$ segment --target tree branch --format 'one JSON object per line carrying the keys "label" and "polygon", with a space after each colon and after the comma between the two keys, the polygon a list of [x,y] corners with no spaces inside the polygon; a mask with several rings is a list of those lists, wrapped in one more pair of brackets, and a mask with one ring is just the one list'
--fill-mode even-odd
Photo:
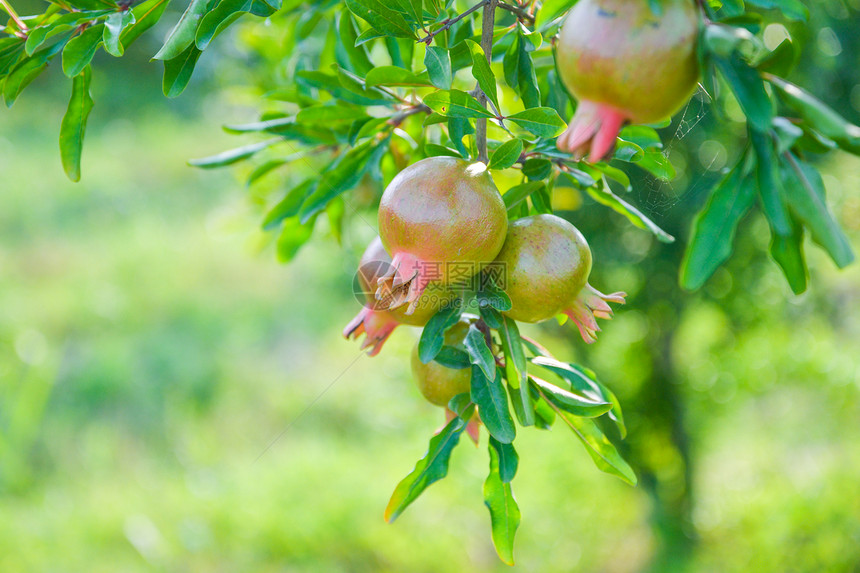
{"label": "tree branch", "polygon": [[534,23],[535,19],[533,15],[526,11],[523,7],[515,5],[510,5],[503,2],[498,2],[498,8],[508,11],[516,15],[518,19]]}
{"label": "tree branch", "polygon": [[455,24],[464,18],[481,8],[485,7],[494,0],[481,0],[479,3],[453,18],[448,19],[442,22],[442,26],[417,41],[430,45],[435,37],[440,33],[451,28]]}
{"label": "tree branch", "polygon": [[28,27],[24,23],[20,18],[16,12],[9,3],[5,0],[0,0],[0,7],[5,11],[6,11],[10,18],[15,24],[18,28],[23,34],[27,34],[29,31]]}
{"label": "tree branch", "polygon": [[[495,23],[495,12],[500,0],[490,0],[485,3],[483,12],[481,45],[488,63],[491,63],[493,35]],[[478,151],[478,160],[486,164],[489,162],[487,143],[487,119],[478,119],[476,125],[476,144]],[[478,96],[479,103],[486,108],[488,99],[485,93],[482,90]]]}

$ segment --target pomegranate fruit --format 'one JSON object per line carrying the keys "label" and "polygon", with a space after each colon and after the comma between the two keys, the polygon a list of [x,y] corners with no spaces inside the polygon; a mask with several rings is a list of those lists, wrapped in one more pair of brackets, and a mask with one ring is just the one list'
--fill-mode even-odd
{"label": "pomegranate fruit", "polygon": [[558,138],[557,147],[580,158],[589,152],[589,161],[595,162],[604,158],[613,147],[618,133],[625,122],[651,123],[667,119],[687,101],[695,89],[699,75],[696,47],[698,28],[698,13],[693,0],[661,0],[662,14],[655,15],[645,0],[580,0],[570,11],[560,31],[556,47],[556,62],[560,78],[568,89],[580,101],[568,129]]}
{"label": "pomegranate fruit", "polygon": [[491,262],[501,249],[507,228],[507,215],[504,203],[485,165],[448,157],[432,157],[420,161],[406,168],[393,179],[382,196],[379,209],[379,230],[382,243],[393,258],[391,271],[378,280],[377,298],[382,299],[391,298],[391,309],[407,303],[406,315],[416,312],[421,295],[431,282],[437,282],[449,287],[468,280],[480,272],[484,264]]}
{"label": "pomegranate fruit", "polygon": [[[413,376],[420,392],[428,401],[436,405],[446,407],[450,400],[459,393],[470,393],[471,383],[471,368],[459,369],[451,369],[435,361],[424,364],[419,357],[418,344],[416,343],[411,356],[411,361]],[[448,330],[444,336],[445,344],[465,350],[462,344],[473,320],[463,319]]]}
{"label": "pomegranate fruit", "polygon": [[384,248],[380,239],[376,237],[367,247],[360,261],[357,274],[358,284],[366,299],[364,307],[344,329],[343,334],[347,339],[356,339],[363,333],[366,337],[360,349],[370,349],[369,355],[374,356],[379,353],[385,342],[396,327],[401,324],[416,326],[423,326],[445,304],[453,302],[456,297],[454,293],[444,290],[441,285],[434,285],[430,292],[425,291],[424,295],[420,298],[412,314],[406,314],[403,307],[389,311],[390,299],[377,300],[374,294],[378,279],[390,270],[392,259]]}
{"label": "pomegranate fruit", "polygon": [[625,303],[626,293],[620,292],[604,295],[587,283],[592,266],[592,255],[585,238],[571,223],[555,215],[543,214],[518,219],[510,223],[505,244],[495,261],[504,265],[504,289],[512,301],[512,308],[504,314],[515,320],[530,323],[539,322],[563,313],[575,322],[584,340],[589,343],[594,342],[599,328],[595,318],[611,319],[612,309],[607,302]]}

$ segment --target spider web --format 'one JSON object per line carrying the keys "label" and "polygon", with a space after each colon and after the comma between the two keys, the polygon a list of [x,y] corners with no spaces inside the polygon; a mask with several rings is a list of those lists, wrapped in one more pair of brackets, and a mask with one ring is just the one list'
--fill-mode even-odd
{"label": "spider web", "polygon": [[[679,185],[676,180],[672,181],[654,177],[648,178],[648,183],[638,189],[638,202],[650,215],[665,215],[680,203],[684,197],[692,193],[705,175],[711,168],[719,156],[716,152],[708,164],[704,165],[705,169],[692,181]],[[664,145],[663,154],[668,160],[674,147],[684,140],[709,113],[710,97],[705,90],[700,88],[685,106],[678,120],[674,133],[668,142]],[[689,157],[687,161],[695,161],[698,157],[694,155]],[[688,172],[693,170],[688,166]]]}

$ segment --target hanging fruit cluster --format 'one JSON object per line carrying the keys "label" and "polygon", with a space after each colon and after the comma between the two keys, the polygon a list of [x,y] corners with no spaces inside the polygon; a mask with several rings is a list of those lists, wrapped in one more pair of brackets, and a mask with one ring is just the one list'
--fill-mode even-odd
{"label": "hanging fruit cluster", "polygon": [[[509,564],[520,514],[510,486],[519,462],[513,442],[521,428],[566,424],[583,443],[598,468],[633,484],[637,477],[615,448],[626,432],[619,402],[590,369],[556,360],[538,343],[520,334],[518,324],[554,320],[573,322],[585,342],[591,344],[625,293],[604,294],[589,283],[593,257],[583,234],[553,211],[558,197],[590,198],[664,243],[675,240],[630,201],[633,184],[644,179],[659,186],[676,176],[660,134],[700,85],[702,111],[713,102],[715,114],[739,108],[746,129],[733,129],[727,159],[735,165],[713,181],[709,199],[694,224],[679,278],[683,287],[698,289],[731,254],[734,233],[749,211],[759,204],[772,231],[771,253],[796,293],[806,288],[803,236],[807,231],[840,267],[854,260],[850,245],[827,206],[822,179],[803,155],[838,148],[860,155],[860,129],[797,86],[784,80],[797,58],[797,44],[788,39],[772,50],[761,40],[767,20],[804,20],[809,11],[797,0],[747,0],[743,2],[696,2],[692,0],[510,0],[408,1],[350,0],[320,3],[298,2],[283,10],[304,39],[285,47],[287,89],[271,92],[286,103],[283,110],[261,114],[260,121],[230,130],[263,133],[268,139],[193,163],[208,168],[256,157],[260,161],[247,177],[250,184],[300,160],[314,168],[300,184],[287,175],[290,187],[268,210],[263,227],[277,230],[278,257],[288,262],[312,235],[317,218],[327,217],[336,237],[343,235],[345,212],[376,209],[375,192],[391,178],[378,207],[378,233],[361,258],[357,280],[363,308],[343,331],[371,355],[379,354],[392,331],[402,324],[424,328],[410,360],[420,395],[445,410],[446,424],[430,441],[428,452],[395,490],[385,514],[392,521],[432,483],[446,476],[450,455],[464,432],[478,443],[483,432],[489,443],[490,473],[483,487],[496,550]],[[176,51],[198,14],[192,10],[167,40],[165,87],[186,81],[195,60]],[[329,26],[326,43],[310,41],[317,25]],[[374,193],[345,194],[367,179]],[[210,15],[202,20],[210,30],[222,25]],[[183,73],[175,72],[173,57],[181,61]],[[598,207],[581,215],[600,218]]]}
{"label": "hanging fruit cluster", "polygon": [[[515,507],[509,483],[516,470],[515,426],[549,428],[558,416],[573,428],[607,470],[634,484],[636,476],[608,441],[599,448],[593,440],[603,434],[592,419],[610,412],[622,432],[624,428],[617,400],[588,370],[557,361],[537,343],[520,336],[516,321],[535,323],[563,315],[574,321],[586,343],[594,342],[599,328],[596,318],[611,318],[609,302],[624,303],[624,293],[602,294],[587,283],[593,260],[585,238],[571,223],[552,214],[536,214],[509,221],[504,202],[484,164],[448,157],[433,157],[419,161],[398,174],[383,193],[379,211],[380,236],[372,241],[361,258],[357,277],[365,305],[343,332],[347,338],[366,336],[361,346],[375,356],[399,323],[425,327],[412,353],[412,371],[419,391],[429,402],[445,408],[447,424],[431,441],[429,453],[396,489],[385,515],[392,521],[431,483],[445,475],[449,453],[465,430],[477,444],[481,425],[487,430],[499,486],[491,492],[498,503],[489,505],[495,523]],[[530,362],[560,376],[560,383],[551,383],[528,372],[526,354]]]}

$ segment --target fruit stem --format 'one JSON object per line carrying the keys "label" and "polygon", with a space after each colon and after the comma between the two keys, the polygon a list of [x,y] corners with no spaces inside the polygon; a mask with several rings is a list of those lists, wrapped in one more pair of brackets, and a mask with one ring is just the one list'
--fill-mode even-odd
{"label": "fruit stem", "polygon": [[[481,46],[487,60],[488,64],[491,64],[492,50],[492,45],[495,22],[495,12],[500,0],[490,0],[484,4],[482,23],[482,27]],[[476,143],[478,151],[478,160],[486,164],[489,162],[487,143],[487,120],[483,118],[477,120],[476,127]],[[478,96],[478,100],[481,105],[486,108],[488,99],[485,93],[481,90]]]}

